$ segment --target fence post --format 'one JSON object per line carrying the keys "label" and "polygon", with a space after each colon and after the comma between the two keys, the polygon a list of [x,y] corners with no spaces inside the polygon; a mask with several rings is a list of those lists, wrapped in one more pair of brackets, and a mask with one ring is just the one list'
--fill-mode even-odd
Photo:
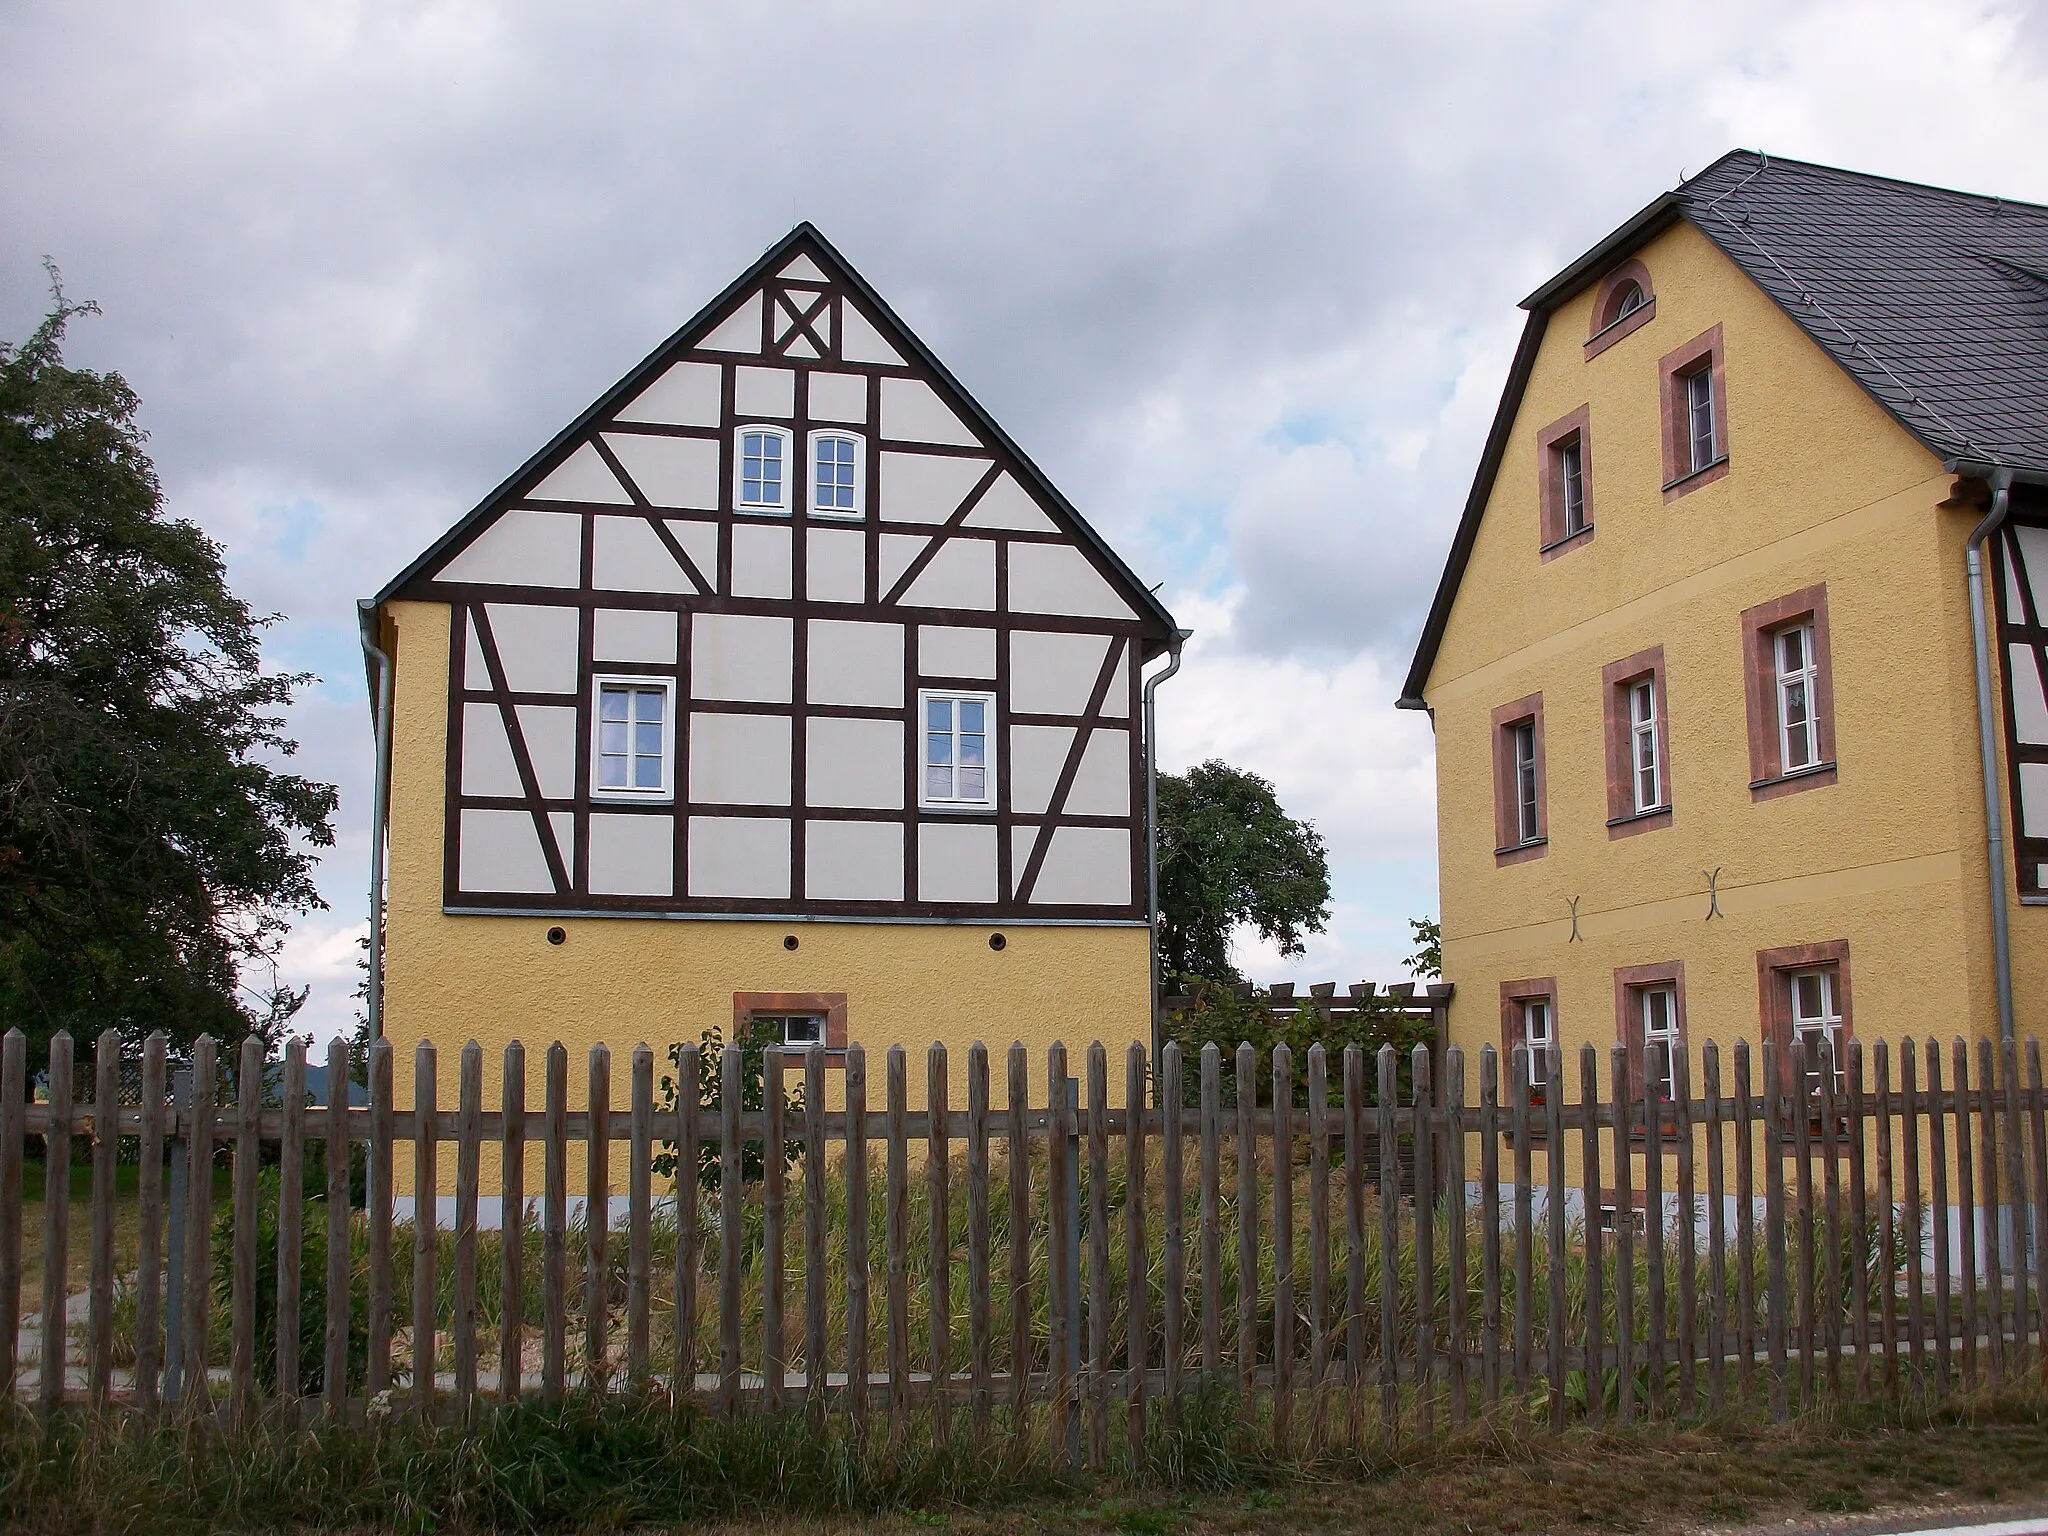
{"label": "fence post", "polygon": [[187,1208],[190,1168],[189,1131],[185,1117],[192,1101],[192,1075],[189,1067],[180,1069],[173,1075],[172,1102],[172,1137],[169,1159],[169,1187],[167,1216],[164,1315],[165,1340],[162,1397],[165,1407],[174,1410],[181,1402],[183,1379],[183,1346]]}

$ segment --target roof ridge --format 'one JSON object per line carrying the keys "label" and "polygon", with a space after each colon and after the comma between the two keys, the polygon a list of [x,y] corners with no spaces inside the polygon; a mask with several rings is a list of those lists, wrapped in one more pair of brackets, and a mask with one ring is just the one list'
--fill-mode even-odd
{"label": "roof ridge", "polygon": [[1765,163],[1823,172],[1842,177],[1988,205],[1993,209],[2016,208],[2048,215],[2048,202],[2037,202],[1995,194],[1974,192],[1933,182],[1920,181],[1790,156],[1738,148],[1726,153],[1694,177],[1681,180],[1678,190],[1689,187],[1726,162],[1739,156],[1754,156]]}

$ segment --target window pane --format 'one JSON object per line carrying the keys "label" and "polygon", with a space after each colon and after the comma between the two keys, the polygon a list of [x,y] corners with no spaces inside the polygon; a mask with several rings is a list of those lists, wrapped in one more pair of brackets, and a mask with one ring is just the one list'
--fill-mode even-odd
{"label": "window pane", "polygon": [[601,722],[600,729],[599,749],[601,754],[623,754],[627,751],[628,737],[628,726],[621,720],[616,722],[610,721]]}
{"label": "window pane", "polygon": [[959,760],[964,765],[982,765],[985,761],[985,736],[963,732],[959,737]]}
{"label": "window pane", "polygon": [[1821,996],[1821,979],[1817,973],[1807,973],[1793,977],[1795,1018],[1807,1021],[1819,1018],[1823,1011]]}
{"label": "window pane", "polygon": [[930,733],[927,738],[926,761],[928,765],[937,765],[950,766],[953,760],[952,753],[953,739],[950,733]]}
{"label": "window pane", "polygon": [[606,686],[601,689],[600,698],[600,719],[607,721],[624,721],[627,717],[627,696],[628,690]]}
{"label": "window pane", "polygon": [[658,756],[640,756],[635,758],[635,788],[657,790],[662,789],[662,759]]}
{"label": "window pane", "polygon": [[663,730],[661,724],[657,721],[639,723],[634,730],[635,752],[641,755],[650,755],[658,759],[661,755]]}
{"label": "window pane", "polygon": [[1805,631],[1802,626],[1780,632],[1779,638],[1780,668],[1781,674],[1793,674],[1802,671],[1805,665]]}
{"label": "window pane", "polygon": [[927,766],[926,793],[930,799],[950,799],[952,795],[952,771],[949,766]]}
{"label": "window pane", "polygon": [[952,710],[950,701],[938,699],[927,700],[927,729],[931,731],[950,731],[952,726]]}
{"label": "window pane", "polygon": [[626,771],[626,759],[622,756],[607,756],[600,759],[599,770],[599,786],[603,788],[627,788]]}
{"label": "window pane", "polygon": [[634,692],[635,716],[637,721],[660,723],[663,717],[665,698],[663,692],[653,689],[644,689]]}
{"label": "window pane", "polygon": [[962,766],[959,771],[958,777],[959,783],[958,798],[965,800],[981,800],[986,798],[985,781],[986,768]]}
{"label": "window pane", "polygon": [[963,732],[980,733],[984,731],[984,705],[980,701],[963,699],[958,702],[959,718],[959,729]]}

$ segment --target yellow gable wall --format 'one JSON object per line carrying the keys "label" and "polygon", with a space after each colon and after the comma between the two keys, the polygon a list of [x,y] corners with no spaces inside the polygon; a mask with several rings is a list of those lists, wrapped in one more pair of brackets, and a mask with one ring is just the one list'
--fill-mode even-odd
{"label": "yellow gable wall", "polygon": [[[634,1044],[654,1046],[658,1070],[669,1044],[696,1041],[710,1024],[730,1036],[734,992],[845,992],[850,1033],[868,1052],[867,1103],[878,1119],[885,1102],[885,1050],[900,1041],[908,1052],[909,1105],[925,1104],[928,1044],[947,1044],[951,1107],[964,1108],[967,1050],[979,1038],[991,1049],[992,1103],[1006,1103],[1005,1051],[1014,1039],[1027,1045],[1032,1104],[1046,1103],[1046,1048],[1063,1039],[1072,1075],[1085,1078],[1087,1042],[1108,1043],[1112,1099],[1122,1102],[1123,1050],[1147,1019],[1149,948],[1143,927],[1002,926],[1006,948],[989,948],[990,925],[451,916],[441,910],[450,614],[442,603],[395,602],[386,609],[396,657],[384,1031],[394,1045],[395,1100],[401,1108],[413,1103],[414,1047],[424,1038],[437,1046],[439,1103],[454,1108],[460,1047],[472,1039],[484,1048],[484,1104],[497,1105],[504,1046],[515,1037],[527,1046],[527,1107],[540,1108],[545,1047],[558,1038],[569,1047],[569,1103],[584,1106],[588,1048],[602,1041],[612,1049],[611,1103],[621,1115],[628,1104],[628,1062]],[[443,1148],[440,1193],[452,1192],[452,1149]],[[538,1148],[529,1150],[528,1191],[538,1193]],[[560,947],[547,944],[545,931],[559,922],[568,935]],[[412,1189],[410,1163],[400,1158],[399,1192]],[[581,1158],[570,1169],[570,1188],[582,1189]],[[839,1074],[831,1073],[827,1099],[837,1107]],[[485,1169],[485,1192],[496,1191],[495,1167]],[[794,953],[782,946],[788,933],[800,939]]]}
{"label": "yellow gable wall", "polygon": [[[1680,224],[1641,251],[1657,298],[1655,319],[1588,362],[1583,355],[1594,295],[1588,291],[1551,318],[1427,688],[1437,727],[1442,914],[1446,976],[1457,985],[1452,1031],[1469,1048],[1499,1038],[1501,981],[1555,975],[1562,1042],[1609,1044],[1616,1038],[1615,967],[1683,960],[1689,1039],[1759,1038],[1757,950],[1841,939],[1849,941],[1855,1031],[1861,1039],[1992,1027],[1981,808],[1962,551],[1970,515],[1935,509],[1951,483],[1938,464],[1696,230]],[[1828,590],[1838,783],[1752,803],[1740,612],[1822,581]],[[1672,825],[1618,840],[1608,837],[1601,668],[1656,644],[1665,649]],[[1724,326],[1729,471],[1666,506],[1662,492],[1658,360],[1716,324]],[[1539,690],[1544,696],[1549,851],[1524,864],[1495,868],[1491,710]],[[1539,558],[1538,431],[1583,405],[1590,407],[1592,541],[1544,565]],[[1708,922],[1707,872],[1719,870],[1720,917]],[[1579,942],[1571,941],[1570,900],[1579,899]]]}

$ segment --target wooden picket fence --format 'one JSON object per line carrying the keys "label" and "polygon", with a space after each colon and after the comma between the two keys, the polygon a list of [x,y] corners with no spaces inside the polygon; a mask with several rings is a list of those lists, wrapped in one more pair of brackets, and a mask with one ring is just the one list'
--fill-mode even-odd
{"label": "wooden picket fence", "polygon": [[[952,1109],[945,1049],[926,1059],[926,1109],[909,1109],[907,1054],[889,1048],[880,1111],[869,1108],[864,1049],[769,1056],[763,1109],[744,1111],[740,1049],[723,1050],[718,1107],[656,1108],[659,1075],[697,1083],[697,1046],[631,1052],[623,1114],[613,1110],[610,1052],[590,1051],[584,1108],[570,1111],[567,1050],[545,1052],[542,1108],[527,1109],[524,1049],[506,1047],[498,1109],[485,1111],[482,1051],[461,1050],[453,1110],[399,1110],[388,1043],[370,1050],[366,1107],[349,1106],[344,1048],[328,1050],[329,1104],[308,1104],[304,1046],[269,1064],[251,1040],[226,1084],[211,1039],[192,1048],[186,1108],[169,1098],[164,1039],[126,1061],[113,1034],[98,1042],[91,1102],[75,1102],[71,1040],[52,1041],[45,1098],[34,1099],[22,1035],[0,1045],[0,1391],[52,1413],[73,1402],[140,1412],[347,1420],[405,1412],[462,1420],[518,1395],[648,1391],[709,1411],[908,1417],[1044,1436],[1055,1455],[1104,1459],[1112,1436],[1177,1424],[1194,1393],[1224,1393],[1282,1449],[1342,1437],[1426,1437],[1485,1413],[1522,1412],[1550,1425],[1958,1389],[2010,1380],[2039,1360],[2048,1145],[2039,1045],[1987,1042],[1913,1045],[1851,1044],[1843,1064],[1737,1043],[1727,1089],[1717,1046],[1676,1055],[1669,1101],[1634,1092],[1626,1053],[1581,1049],[1574,1103],[1557,1052],[1533,1103],[1523,1054],[1481,1050],[1471,1103],[1462,1051],[1417,1049],[1403,1096],[1394,1051],[1235,1053],[1228,1108],[1223,1052],[1202,1049],[1197,1093],[1152,1101],[1148,1053],[1132,1044],[1116,1096],[1103,1046],[1088,1048],[1083,1094],[1055,1044],[1036,1083],[1024,1047],[1010,1047],[1000,1106],[982,1045],[967,1053],[965,1110]],[[25,1155],[36,1139],[45,1159],[39,1313],[22,1314]],[[84,1305],[71,1293],[69,1169],[76,1137],[91,1161]],[[392,1188],[401,1158],[411,1166],[413,1211],[435,1211],[444,1147],[453,1146],[453,1231],[408,1219]],[[118,1165],[138,1163],[132,1255],[116,1252]],[[437,1055],[423,1044],[414,1057],[414,1103],[439,1104]],[[163,1174],[181,1147],[190,1160],[182,1211],[167,1211]],[[500,1175],[502,1228],[479,1223],[484,1168]],[[233,1172],[222,1212],[208,1172],[223,1149]],[[585,1151],[580,1216],[568,1186],[575,1143]],[[351,1163],[367,1148],[366,1193],[351,1207]],[[525,1181],[533,1146],[545,1170],[537,1200]],[[1169,1044],[1156,1081],[1185,1081]]]}

